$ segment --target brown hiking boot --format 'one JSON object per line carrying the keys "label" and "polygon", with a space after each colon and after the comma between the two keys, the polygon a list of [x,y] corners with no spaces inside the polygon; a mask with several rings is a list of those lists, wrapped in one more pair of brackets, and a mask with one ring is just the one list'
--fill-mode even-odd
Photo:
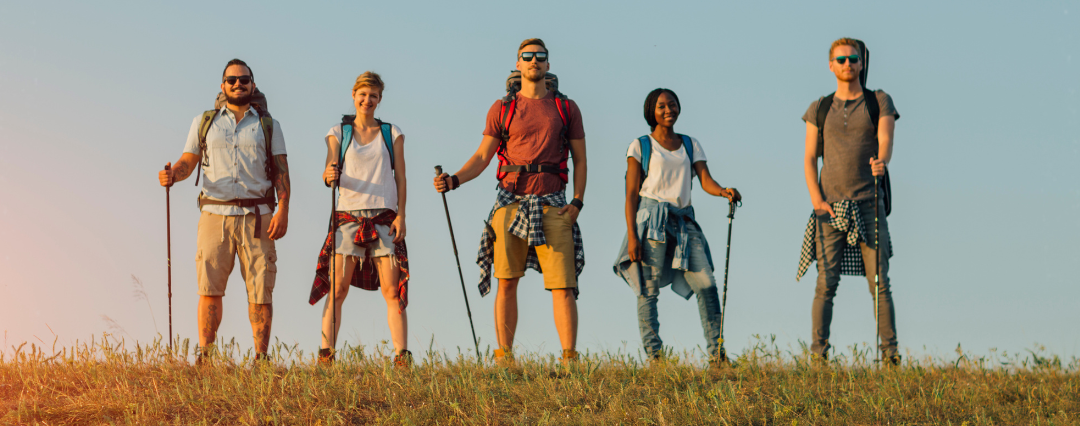
{"label": "brown hiking boot", "polygon": [[408,370],[413,364],[413,358],[411,352],[407,350],[403,350],[395,356],[393,361],[395,368],[403,369]]}
{"label": "brown hiking boot", "polygon": [[335,359],[335,355],[333,354],[333,350],[329,348],[321,348],[319,351],[317,365],[322,366],[328,366],[332,365]]}
{"label": "brown hiking boot", "polygon": [[509,368],[515,365],[515,361],[513,355],[509,349],[504,350],[500,348],[494,351],[494,359],[497,366],[504,368]]}
{"label": "brown hiking boot", "polygon": [[201,367],[203,368],[211,366],[211,347],[201,347],[197,353],[195,364],[196,367]]}
{"label": "brown hiking boot", "polygon": [[564,349],[560,362],[564,365],[569,365],[578,361],[578,354],[576,350],[572,349]]}

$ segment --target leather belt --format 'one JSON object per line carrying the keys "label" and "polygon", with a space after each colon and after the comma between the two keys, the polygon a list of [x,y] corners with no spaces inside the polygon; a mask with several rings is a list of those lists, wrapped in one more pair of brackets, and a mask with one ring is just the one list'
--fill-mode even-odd
{"label": "leather belt", "polygon": [[276,200],[270,196],[252,199],[234,199],[226,201],[222,201],[205,198],[200,194],[198,199],[198,203],[200,210],[205,205],[225,205],[241,207],[253,207],[255,211],[255,225],[254,238],[260,238],[261,226],[261,212],[259,206],[263,204],[269,205],[272,212],[276,206]]}

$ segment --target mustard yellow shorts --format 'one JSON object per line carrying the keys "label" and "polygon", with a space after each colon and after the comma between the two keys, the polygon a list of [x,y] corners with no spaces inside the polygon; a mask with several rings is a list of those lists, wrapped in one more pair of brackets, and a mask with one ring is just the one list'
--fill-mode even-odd
{"label": "mustard yellow shorts", "polygon": [[240,260],[241,274],[245,282],[249,303],[258,304],[272,304],[272,294],[277,274],[275,242],[270,239],[267,230],[272,217],[269,213],[261,216],[262,229],[259,238],[254,238],[255,222],[255,214],[226,216],[202,212],[198,226],[196,261],[199,291],[200,296],[223,296],[236,258]]}
{"label": "mustard yellow shorts", "polygon": [[[574,246],[572,232],[572,224],[569,215],[558,215],[559,208],[543,206],[543,228],[547,244],[534,247],[543,273],[545,290],[577,288],[575,268]],[[527,241],[510,233],[509,229],[520,203],[514,203],[496,210],[491,222],[496,235],[494,247],[494,277],[502,279],[518,278],[524,276],[528,246]]]}

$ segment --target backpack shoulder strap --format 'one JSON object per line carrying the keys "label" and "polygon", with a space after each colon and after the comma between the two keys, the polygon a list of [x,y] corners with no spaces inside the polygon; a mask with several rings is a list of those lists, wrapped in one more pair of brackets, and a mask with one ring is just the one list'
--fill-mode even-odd
{"label": "backpack shoulder strap", "polygon": [[691,169],[693,169],[693,165],[694,161],[693,154],[694,153],[692,140],[688,135],[679,134],[682,140],[685,152],[689,159],[691,165]]}
{"label": "backpack shoulder strap", "polygon": [[273,132],[274,128],[273,118],[267,114],[268,115],[260,115],[260,122],[264,136],[266,155],[266,163],[265,167],[267,177],[272,181],[276,172],[275,164],[273,160],[272,145]]}
{"label": "backpack shoulder strap", "polygon": [[638,138],[641,155],[642,181],[646,177],[648,173],[651,155],[651,141],[649,135],[645,135]]}
{"label": "backpack shoulder strap", "polygon": [[378,120],[380,124],[381,133],[387,150],[388,151],[391,165],[391,169],[394,170],[395,160],[394,143],[392,135],[392,124]]}
{"label": "backpack shoulder strap", "polygon": [[816,113],[815,125],[818,129],[818,150],[819,156],[824,156],[824,127],[827,115],[832,105],[835,93],[835,92],[820,99]]}
{"label": "backpack shoulder strap", "polygon": [[876,138],[880,117],[880,106],[875,91],[869,89],[863,88],[864,98],[864,102],[866,106],[875,131],[875,136]]}
{"label": "backpack shoulder strap", "polygon": [[203,112],[198,132],[200,156],[202,157],[196,172],[197,177],[195,183],[196,187],[198,185],[201,174],[201,169],[204,165],[209,166],[206,138],[214,120],[220,110],[215,109]]}
{"label": "backpack shoulder strap", "polygon": [[342,138],[339,142],[340,146],[338,168],[344,167],[343,166],[346,151],[351,143],[352,139],[354,115],[344,115],[341,120],[342,134]]}

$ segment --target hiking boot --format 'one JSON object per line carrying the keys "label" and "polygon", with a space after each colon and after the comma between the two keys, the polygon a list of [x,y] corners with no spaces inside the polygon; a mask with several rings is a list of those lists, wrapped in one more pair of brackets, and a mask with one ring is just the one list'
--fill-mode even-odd
{"label": "hiking boot", "polygon": [[332,349],[328,348],[320,348],[318,358],[317,365],[322,366],[328,366],[332,365],[335,359]]}
{"label": "hiking boot", "polygon": [[578,354],[576,350],[572,349],[564,349],[560,362],[564,365],[569,365],[578,361]]}
{"label": "hiking boot", "polygon": [[260,353],[256,353],[253,362],[255,364],[267,365],[271,364],[271,359],[267,353],[264,352]]}
{"label": "hiking boot", "polygon": [[891,355],[882,353],[882,362],[886,365],[890,367],[899,367],[901,363],[901,356],[897,354],[891,354]]}
{"label": "hiking boot", "polygon": [[515,365],[515,361],[513,355],[509,349],[505,350],[500,348],[494,351],[494,359],[497,366],[504,368],[509,368]]}
{"label": "hiking boot", "polygon": [[395,368],[403,369],[408,370],[413,364],[413,358],[411,352],[407,350],[403,350],[395,356],[393,361]]}
{"label": "hiking boot", "polygon": [[211,364],[211,349],[208,347],[201,348],[197,353],[195,364],[196,367],[209,367]]}
{"label": "hiking boot", "polygon": [[810,356],[810,361],[812,365],[820,367],[824,367],[828,366],[828,357],[827,353],[820,354],[812,353]]}

